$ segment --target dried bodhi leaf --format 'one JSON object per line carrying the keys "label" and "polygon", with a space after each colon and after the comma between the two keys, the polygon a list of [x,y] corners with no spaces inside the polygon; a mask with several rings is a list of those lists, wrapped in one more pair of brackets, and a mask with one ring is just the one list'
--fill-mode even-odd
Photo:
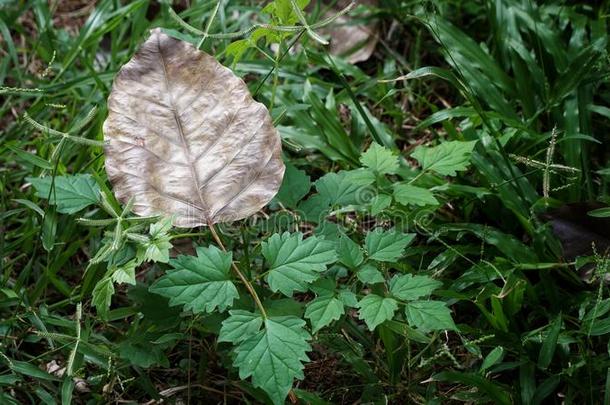
{"label": "dried bodhi leaf", "polygon": [[252,215],[270,201],[279,189],[285,168],[281,158],[281,141],[266,107],[252,98],[245,83],[211,56],[194,48],[191,44],[174,39],[155,29],[131,60],[123,66],[115,79],[108,101],[109,114],[104,124],[106,170],[118,199],[123,202],[134,199],[133,210],[138,215],[174,215],[174,225],[182,227],[191,227],[238,220]]}

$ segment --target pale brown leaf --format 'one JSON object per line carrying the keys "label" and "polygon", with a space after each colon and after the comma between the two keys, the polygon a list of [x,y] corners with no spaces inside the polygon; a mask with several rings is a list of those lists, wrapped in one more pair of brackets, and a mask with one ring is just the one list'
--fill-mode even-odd
{"label": "pale brown leaf", "polygon": [[122,67],[115,80],[108,101],[109,114],[104,124],[106,170],[118,199],[124,203],[134,197],[133,211],[139,215],[174,215],[174,225],[182,227],[191,227],[238,220],[254,214],[270,201],[279,189],[285,168],[281,158],[281,141],[266,107],[252,98],[245,83],[211,56],[194,48],[191,44],[173,39],[156,28],[130,61]]}
{"label": "pale brown leaf", "polygon": [[[353,17],[348,14],[338,18],[332,25],[321,31],[321,33],[330,35],[330,54],[345,57],[351,63],[356,63],[365,61],[369,59],[375,50],[379,37],[379,31],[376,23],[373,22],[365,25],[354,21]],[[349,4],[351,0],[339,0],[332,9],[325,14],[324,18],[329,17]],[[369,6],[377,6],[377,0],[358,0],[356,4],[363,4]]]}

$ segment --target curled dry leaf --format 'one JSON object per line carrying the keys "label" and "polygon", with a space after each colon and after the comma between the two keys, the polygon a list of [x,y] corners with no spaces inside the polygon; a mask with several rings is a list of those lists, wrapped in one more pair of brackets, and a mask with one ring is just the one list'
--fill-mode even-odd
{"label": "curled dry leaf", "polygon": [[106,170],[118,199],[124,203],[133,197],[133,211],[139,215],[173,215],[175,226],[191,227],[238,220],[252,215],[270,201],[279,189],[285,168],[281,158],[281,141],[266,107],[252,98],[245,83],[211,56],[194,48],[191,44],[174,39],[155,29],[130,61],[122,67],[115,80],[108,101],[109,114],[104,124]]}

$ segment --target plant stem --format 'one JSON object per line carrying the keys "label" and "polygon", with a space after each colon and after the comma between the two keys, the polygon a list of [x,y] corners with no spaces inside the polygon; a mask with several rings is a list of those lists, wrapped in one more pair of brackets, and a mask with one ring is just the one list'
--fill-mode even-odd
{"label": "plant stem", "polygon": [[283,40],[279,40],[278,49],[274,63],[273,75],[274,75],[273,79],[272,90],[271,98],[269,106],[269,112],[271,113],[275,102],[276,92],[279,80],[279,66],[282,56],[282,48]]}
{"label": "plant stem", "polygon": [[[263,318],[265,319],[267,318],[267,314],[261,301],[253,286],[239,269],[236,264],[232,260],[231,264],[233,269],[237,275],[244,284],[246,288],[254,300]],[[216,231],[214,224],[209,224],[208,227],[215,241],[225,253],[227,251]]]}
{"label": "plant stem", "polygon": [[201,49],[201,48],[205,42],[209,35],[209,31],[219,9],[222,0],[218,0],[210,16],[206,25],[205,30],[203,33],[202,39],[200,41],[197,45],[197,49]]}
{"label": "plant stem", "polygon": [[[303,28],[294,39],[287,47],[281,55],[281,56],[278,61],[277,66],[279,66],[279,64],[282,60],[288,53],[293,46],[297,43],[301,36],[306,32]],[[253,93],[253,97],[256,97],[261,88],[266,81],[276,69],[276,65],[275,64],[271,70],[270,70],[259,84],[256,89]]]}

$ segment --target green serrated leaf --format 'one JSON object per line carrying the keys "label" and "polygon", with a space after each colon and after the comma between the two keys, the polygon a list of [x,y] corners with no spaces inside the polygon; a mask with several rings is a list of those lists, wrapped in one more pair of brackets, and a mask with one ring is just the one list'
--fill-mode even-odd
{"label": "green serrated leaf", "polygon": [[415,205],[419,206],[432,205],[438,205],[439,203],[430,190],[414,186],[404,183],[394,185],[394,199],[399,203],[403,205]]}
{"label": "green serrated leaf", "polygon": [[135,270],[138,264],[134,259],[125,264],[116,268],[116,269],[112,274],[111,278],[115,283],[120,284],[124,283],[134,285],[136,284]]}
{"label": "green serrated leaf", "polygon": [[352,291],[346,290],[341,290],[338,294],[338,298],[343,302],[344,306],[350,307],[352,308],[356,308],[358,304],[357,296]]}
{"label": "green serrated leaf", "polygon": [[254,46],[253,42],[249,39],[240,39],[231,43],[226,47],[225,51],[227,55],[232,57],[232,66],[236,65],[240,60],[245,52],[250,48]]}
{"label": "green serrated leaf", "polygon": [[344,306],[342,301],[334,296],[325,295],[316,298],[307,304],[305,314],[305,318],[310,320],[312,327],[312,332],[315,333],[324,327],[339,319],[344,313]]}
{"label": "green serrated leaf", "polygon": [[390,291],[393,296],[401,300],[415,300],[421,297],[430,295],[435,290],[442,286],[442,282],[433,279],[427,276],[422,276],[418,275],[414,276],[410,274],[403,275],[395,275],[390,282]]}
{"label": "green serrated leaf", "polygon": [[455,176],[457,171],[462,171],[467,169],[473,149],[477,141],[461,142],[463,141],[452,141],[445,142],[435,147],[418,146],[410,156],[416,159],[421,165],[423,170],[428,171],[433,171],[441,175]]}
{"label": "green serrated leaf", "polygon": [[337,173],[329,173],[319,179],[315,183],[316,189],[320,195],[328,205],[338,206],[354,204],[360,204],[364,202],[364,197],[369,194],[362,192],[366,187],[374,182],[375,178],[373,174],[366,170],[355,170],[350,172],[346,171],[342,171]]}
{"label": "green serrated leaf", "polygon": [[359,319],[364,320],[368,328],[372,331],[380,324],[393,318],[394,314],[398,307],[397,303],[394,299],[380,296],[373,294],[369,294],[359,301],[358,304],[359,311],[358,313]]}
{"label": "green serrated leaf", "polygon": [[398,157],[390,150],[374,142],[373,142],[369,148],[360,158],[360,162],[365,166],[380,174],[395,174],[399,168]]}
{"label": "green serrated leaf", "polygon": [[358,280],[365,284],[370,284],[383,283],[385,280],[383,275],[374,265],[370,264],[365,264],[362,268],[358,270],[357,275]]}
{"label": "green serrated leaf", "polygon": [[374,260],[381,261],[392,262],[396,260],[402,255],[404,250],[411,242],[414,238],[416,234],[404,234],[395,230],[386,231],[381,228],[377,228],[372,231],[368,232],[365,239],[365,246],[370,258]]}
{"label": "green serrated leaf", "polygon": [[374,172],[369,169],[365,168],[361,168],[353,170],[340,172],[344,174],[347,181],[357,186],[363,187],[370,185],[375,182],[376,178]]}
{"label": "green serrated leaf", "polygon": [[306,322],[296,317],[289,316],[285,317],[269,318],[264,321],[264,327],[254,335],[241,342],[235,349],[236,355],[234,364],[239,370],[240,379],[252,378],[252,384],[264,390],[269,396],[274,404],[284,404],[285,399],[292,386],[294,379],[303,379],[304,362],[310,360],[306,354],[311,348],[308,341],[311,337],[304,327]]}
{"label": "green serrated leaf", "polygon": [[170,261],[170,265],[176,270],[170,270],[150,287],[150,291],[166,297],[170,299],[170,306],[183,304],[185,310],[191,310],[195,312],[212,312],[217,308],[222,311],[231,306],[234,299],[238,298],[238,292],[230,277],[230,271],[232,256],[232,252],[224,252],[213,246],[207,248],[197,247],[197,256],[180,256]]}
{"label": "green serrated leaf", "polygon": [[335,294],[336,286],[336,281],[331,278],[320,278],[310,285],[310,290],[314,292],[317,296],[332,296]]}
{"label": "green serrated leaf", "polygon": [[391,205],[392,199],[391,195],[383,194],[376,194],[371,201],[371,215],[376,216]]}
{"label": "green serrated leaf", "polygon": [[337,249],[338,259],[341,263],[350,268],[353,269],[359,266],[363,262],[364,258],[362,251],[359,245],[354,242],[346,235],[341,235],[338,241],[337,245]]}
{"label": "green serrated leaf", "polygon": [[51,191],[52,177],[35,178],[31,177],[25,178],[33,185],[36,190],[36,195],[40,198],[46,199],[50,197],[49,203],[57,206],[57,211],[61,213],[72,214],[77,212],[99,201],[100,189],[93,177],[87,174],[79,174],[70,176],[59,176],[55,177],[53,193]]}
{"label": "green serrated leaf", "polygon": [[295,208],[300,200],[308,194],[311,188],[311,184],[310,177],[302,170],[298,170],[295,166],[290,163],[286,163],[286,168],[282,184],[275,198],[285,206],[291,208]]}
{"label": "green serrated leaf", "polygon": [[242,310],[231,310],[229,312],[230,316],[223,321],[218,340],[220,342],[230,342],[236,344],[250,337],[258,332],[263,322],[263,318],[258,314]]}
{"label": "green serrated leaf", "polygon": [[92,303],[100,315],[105,318],[108,312],[111,302],[112,296],[115,290],[111,278],[105,277],[97,283],[92,293]]}
{"label": "green serrated leaf", "polygon": [[315,194],[305,200],[300,202],[298,206],[298,210],[304,220],[308,222],[319,223],[323,222],[326,216],[330,210],[330,205],[328,201],[327,197],[323,196],[319,194]]}
{"label": "green serrated leaf", "polygon": [[290,297],[294,291],[305,292],[309,284],[316,280],[326,269],[328,264],[333,263],[336,259],[336,255],[334,243],[313,236],[303,240],[303,233],[286,233],[281,235],[275,234],[262,243],[262,254],[270,264],[270,269],[266,279],[272,291],[279,291]]}
{"label": "green serrated leaf", "polygon": [[406,304],[406,312],[407,320],[410,325],[426,331],[441,330],[457,330],[457,329],[451,316],[451,312],[444,302],[438,301],[414,301]]}
{"label": "green serrated leaf", "polygon": [[171,218],[163,218],[161,221],[151,224],[149,233],[151,237],[147,242],[142,245],[144,251],[142,257],[142,261],[148,261],[166,263],[170,261],[169,254],[172,247],[171,241],[171,237],[168,232],[171,228]]}

